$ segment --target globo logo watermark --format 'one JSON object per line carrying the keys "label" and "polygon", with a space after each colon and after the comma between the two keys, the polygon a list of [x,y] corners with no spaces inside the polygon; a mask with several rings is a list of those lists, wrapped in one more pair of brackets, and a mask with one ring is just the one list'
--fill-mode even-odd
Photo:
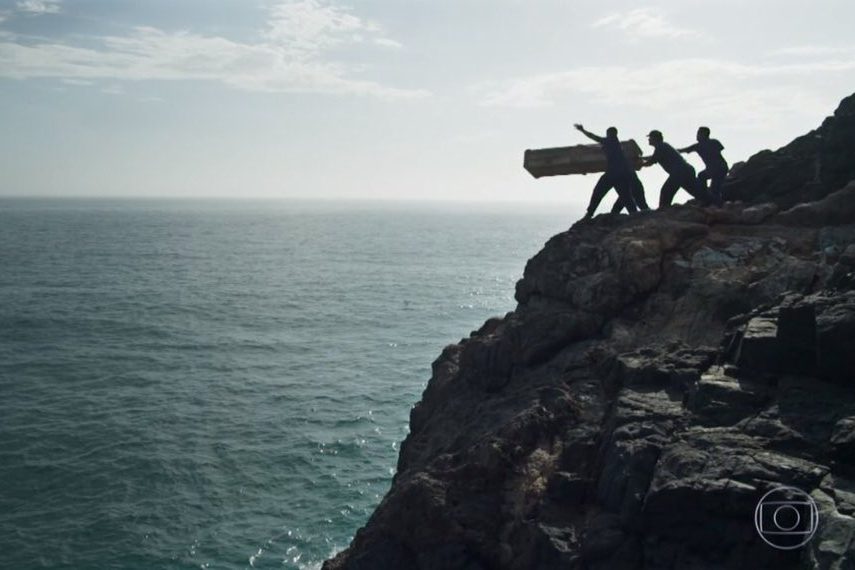
{"label": "globo logo watermark", "polygon": [[804,546],[814,535],[817,529],[819,521],[819,511],[813,498],[803,491],[794,487],[782,486],[771,490],[760,499],[755,510],[755,527],[761,538],[769,545],[777,549],[786,550],[792,550]]}

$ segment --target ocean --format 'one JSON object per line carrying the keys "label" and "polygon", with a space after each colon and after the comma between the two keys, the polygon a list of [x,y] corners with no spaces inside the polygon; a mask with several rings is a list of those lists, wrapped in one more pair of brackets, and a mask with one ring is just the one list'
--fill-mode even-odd
{"label": "ocean", "polygon": [[514,309],[513,290],[526,262],[550,236],[569,227],[575,216],[569,207],[438,203],[37,200],[0,199],[0,568],[137,569],[314,568],[348,543],[388,489],[413,403],[418,401],[442,347],[466,336],[488,318]]}

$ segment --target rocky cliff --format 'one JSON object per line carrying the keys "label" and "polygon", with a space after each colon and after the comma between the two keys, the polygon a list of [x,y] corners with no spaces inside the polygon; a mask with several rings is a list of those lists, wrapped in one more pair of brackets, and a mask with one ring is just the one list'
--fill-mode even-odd
{"label": "rocky cliff", "polygon": [[[517,310],[485,323],[467,339],[446,348],[433,365],[432,379],[411,415],[411,432],[403,444],[392,488],[347,549],[325,564],[324,569],[662,569],[855,568],[855,279],[855,95],[817,130],[780,150],[762,152],[737,168],[725,187],[728,197],[742,199],[717,209],[686,205],[630,216],[602,215],[553,237],[528,263],[516,290]],[[784,484],[809,492],[819,510],[817,534],[803,547],[785,551],[765,544],[755,529],[756,504],[765,493]]]}
{"label": "rocky cliff", "polygon": [[733,165],[724,193],[728,199],[759,203],[772,202],[783,208],[788,208],[800,203],[813,201],[841,188],[855,178],[855,161],[852,156],[855,145],[855,93],[843,100],[833,116],[826,119],[820,127],[798,138],[776,151],[764,150],[751,157],[747,162]]}

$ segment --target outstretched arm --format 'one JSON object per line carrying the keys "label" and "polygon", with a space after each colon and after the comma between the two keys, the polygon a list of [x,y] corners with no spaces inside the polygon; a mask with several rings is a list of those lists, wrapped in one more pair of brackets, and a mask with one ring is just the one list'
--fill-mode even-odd
{"label": "outstretched arm", "polygon": [[605,139],[586,130],[584,128],[581,124],[575,124],[574,127],[581,132],[586,136],[592,140],[598,143],[602,143]]}
{"label": "outstretched arm", "polygon": [[687,153],[692,152],[697,150],[697,144],[693,144],[689,146],[686,146],[688,147],[677,149],[681,153]]}

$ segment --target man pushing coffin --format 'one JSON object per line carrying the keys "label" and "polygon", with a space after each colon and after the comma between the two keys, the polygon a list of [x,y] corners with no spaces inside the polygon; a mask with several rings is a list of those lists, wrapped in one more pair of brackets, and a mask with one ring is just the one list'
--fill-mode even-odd
{"label": "man pushing coffin", "polygon": [[619,142],[617,129],[613,126],[608,128],[605,136],[595,135],[577,123],[576,128],[598,144],[533,150],[526,150],[524,160],[524,168],[535,177],[574,174],[602,173],[594,188],[585,218],[591,218],[602,200],[611,189],[616,189],[618,198],[611,212],[616,213],[625,208],[629,213],[649,209],[646,202],[643,186],[635,171],[642,166],[642,151],[633,140]]}
{"label": "man pushing coffin", "polygon": [[[703,205],[721,204],[721,197],[709,192],[703,179],[698,179],[693,168],[680,156],[680,152],[688,152],[700,148],[700,144],[678,151],[666,143],[660,131],[654,130],[648,136],[648,142],[654,149],[652,155],[644,157],[635,141],[619,142],[617,128],[608,127],[605,136],[599,136],[587,130],[579,123],[574,127],[597,144],[525,151],[524,167],[535,177],[569,174],[603,173],[595,185],[584,219],[591,218],[602,200],[611,189],[615,189],[619,195],[611,213],[618,213],[624,208],[630,213],[648,209],[643,186],[636,172],[638,168],[659,163],[668,175],[660,193],[660,208],[669,207],[677,189],[683,188]],[[723,167],[714,169],[713,193],[719,186],[727,171],[726,163],[721,159]]]}
{"label": "man pushing coffin", "polygon": [[647,205],[642,184],[626,156],[618,138],[618,131],[616,127],[609,127],[606,131],[606,136],[602,137],[588,131],[580,124],[574,124],[575,128],[592,140],[600,144],[606,157],[607,164],[605,173],[600,177],[595,186],[584,218],[588,219],[592,217],[603,197],[613,188],[617,191],[619,197],[611,212],[616,213],[625,208],[629,213],[649,209]]}

